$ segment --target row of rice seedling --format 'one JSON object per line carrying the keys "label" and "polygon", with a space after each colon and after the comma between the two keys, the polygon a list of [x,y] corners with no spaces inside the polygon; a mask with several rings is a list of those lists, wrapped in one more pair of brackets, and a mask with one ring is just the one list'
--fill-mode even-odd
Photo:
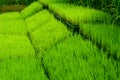
{"label": "row of rice seedling", "polygon": [[21,35],[26,34],[27,34],[27,30],[28,31],[24,20],[23,19],[11,20],[7,19],[9,20],[0,20],[0,34],[23,34]]}
{"label": "row of rice seedling", "polygon": [[[25,22],[21,17],[26,18],[29,16],[30,16],[40,10],[34,8],[40,8],[40,4],[39,6],[37,2],[34,2],[32,7],[31,8],[33,9],[31,12],[30,6],[24,10],[23,11],[22,17],[19,13],[15,12],[7,13],[3,13],[5,14],[0,15],[0,43],[0,74],[0,80],[48,80],[48,79],[44,72],[41,61],[36,59],[35,54],[36,56],[35,50],[28,37],[30,37],[31,36],[20,35],[23,34],[28,34],[27,26]],[[34,19],[36,19],[35,17],[33,20],[34,22]],[[30,20],[31,22],[29,23],[33,22]],[[19,14],[19,16],[17,15]],[[38,22],[40,22],[39,20]],[[34,26],[33,24],[32,26]]]}
{"label": "row of rice seedling", "polygon": [[74,24],[79,24],[81,22],[89,22],[93,23],[100,22],[105,23],[103,22],[107,23],[105,22],[109,23],[111,19],[110,15],[109,14],[102,11],[93,9],[86,7],[79,6],[66,4],[58,4],[54,3],[56,4],[49,4],[50,11],[51,10],[52,10],[59,15],[69,21],[73,23]]}
{"label": "row of rice seedling", "polygon": [[44,24],[52,18],[53,18],[53,15],[50,14],[49,11],[45,10],[43,10],[30,17],[25,20],[28,26],[28,30],[30,33],[35,31],[36,29],[41,28],[41,25]]}
{"label": "row of rice seedling", "polygon": [[[21,58],[9,58],[4,61],[1,61],[0,59],[0,80],[48,80],[45,74],[44,75],[44,71],[41,65],[39,64],[42,64],[35,59],[36,58],[32,58],[26,57],[27,58],[23,57]],[[20,51],[19,49],[18,53]]]}
{"label": "row of rice seedling", "polygon": [[[101,11],[96,10],[94,9],[84,8],[79,6],[79,7],[73,5],[59,4],[48,4],[50,5],[50,9],[51,9],[56,13],[60,15],[60,16],[64,18],[68,21],[74,24],[79,24],[80,26],[80,28],[82,32],[85,36],[87,35],[88,37],[92,39],[93,43],[95,40],[95,42],[100,44],[101,46],[102,44],[102,48],[105,48],[103,49],[109,52],[110,50],[110,56],[111,54],[115,57],[117,56],[118,60],[120,57],[120,50],[119,52],[120,46],[119,47],[120,42],[120,38],[119,40],[120,35],[120,33],[119,35],[120,29],[118,27],[114,26],[109,23],[110,17],[108,14]],[[101,22],[96,24],[96,22],[99,22],[99,21]],[[106,23],[101,23],[104,22]]]}
{"label": "row of rice seedling", "polygon": [[19,12],[5,12],[7,13],[0,14],[0,20],[13,20],[22,19],[22,18]]}
{"label": "row of rice seedling", "polygon": [[36,1],[34,2],[26,8],[25,9],[21,11],[21,14],[23,18],[27,18],[33,15],[37,12],[43,9],[43,7],[40,3],[39,5],[39,2]]}
{"label": "row of rice seedling", "polygon": [[94,41],[99,43],[97,44],[101,44],[103,46],[101,47],[106,47],[106,50],[111,52],[112,55],[117,56],[118,59],[120,59],[120,31],[119,27],[114,26],[110,25],[102,24],[95,24],[87,23],[83,23],[82,25],[81,23],[80,29],[81,27],[81,31],[83,31],[83,34],[86,35]]}
{"label": "row of rice seedling", "polygon": [[[36,56],[41,56],[39,57],[41,58],[37,57],[38,58],[39,58],[40,60],[43,55],[44,51],[45,51],[53,46],[57,43],[58,43],[62,40],[69,36],[70,34],[65,25],[55,19],[54,16],[49,13],[50,12],[46,10],[42,10],[44,11],[41,11],[30,17],[25,20],[27,24],[30,36],[31,39],[34,46],[35,46],[36,52]],[[45,72],[47,77],[50,78],[47,75],[46,70]]]}
{"label": "row of rice seedling", "polygon": [[[39,18],[34,20],[38,23],[36,23],[31,25],[31,21],[29,22],[30,19],[26,20],[28,25],[28,28],[32,29],[36,27],[36,26],[39,27],[32,32],[30,32],[30,36],[33,42],[34,46],[42,52],[47,49],[54,45],[56,43],[63,39],[69,35],[69,31],[67,29],[65,25],[55,19],[54,19],[53,15],[52,15],[47,11],[46,10],[41,12],[37,14],[36,13],[37,17],[34,18]],[[40,14],[42,15],[39,15]]]}
{"label": "row of rice seedling", "polygon": [[35,53],[34,49],[29,40],[26,36],[11,35],[4,35],[0,34],[0,61],[8,58],[12,58],[27,57],[34,57],[35,55],[35,54],[34,51]]}
{"label": "row of rice seedling", "polygon": [[50,80],[119,80],[120,78],[120,68],[118,71],[119,66],[116,65],[116,62],[115,62],[110,59],[108,59],[106,55],[101,51],[99,51],[97,47],[93,45],[92,44],[90,41],[84,41],[80,36],[76,35],[71,37],[70,37],[65,40],[61,42],[55,46],[46,51],[45,52],[43,58],[43,63],[48,73]]}

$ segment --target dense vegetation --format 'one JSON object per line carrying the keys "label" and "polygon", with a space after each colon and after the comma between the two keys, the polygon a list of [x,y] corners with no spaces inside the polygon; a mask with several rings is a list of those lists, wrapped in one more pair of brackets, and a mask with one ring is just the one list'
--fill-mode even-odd
{"label": "dense vegetation", "polygon": [[33,2],[34,1],[38,1],[36,0],[0,0],[0,6],[7,5],[16,5],[14,4],[19,5],[27,5]]}
{"label": "dense vegetation", "polygon": [[[32,3],[30,5],[20,12],[6,12],[0,15],[0,80],[120,80],[120,27],[114,24],[118,22],[119,17],[114,20],[112,16],[108,13],[101,10],[106,7],[105,3],[108,4],[113,4],[113,0],[109,1],[111,3],[106,3],[107,0],[50,0],[39,0]],[[97,7],[97,3],[101,4]],[[20,1],[18,0],[12,0],[15,1]],[[93,3],[95,4],[93,7]],[[28,0],[31,1],[33,0]]]}
{"label": "dense vegetation", "polygon": [[69,33],[66,28],[65,25],[64,25],[60,22],[54,19],[53,15],[52,15],[46,10],[44,10],[42,11],[27,19],[26,18],[27,25],[28,23],[28,28],[30,32],[31,38],[33,42],[33,43],[37,49],[41,52],[49,48],[55,44],[56,43],[65,38],[69,35]]}
{"label": "dense vegetation", "polygon": [[28,5],[30,6],[21,11],[21,14],[23,18],[27,18],[31,16],[37,12],[38,12],[43,9],[41,8],[44,7],[40,4],[39,3],[39,2],[34,2],[30,5]]}
{"label": "dense vegetation", "polygon": [[64,4],[60,4],[56,3],[58,4],[54,3],[56,4],[50,4],[49,7],[50,9],[57,13],[61,16],[65,18],[67,20],[75,24],[78,24],[82,22],[88,22],[95,23],[99,22],[100,24],[100,22],[105,23],[110,23],[111,19],[111,16],[109,14],[102,11],[88,8],[80,6],[72,5],[66,4],[68,5]]}
{"label": "dense vegetation", "polygon": [[113,19],[112,22],[118,25],[120,25],[120,21],[119,23],[120,17],[120,0],[38,0],[46,3],[64,3],[75,4],[81,6],[90,7],[88,8],[93,8],[97,9],[102,10],[108,13],[112,16],[111,18]]}
{"label": "dense vegetation", "polygon": [[86,8],[79,6],[79,7],[74,5],[70,6],[72,5],[60,4],[56,3],[58,4],[49,4],[51,10],[52,10],[62,17],[66,20],[74,24],[79,24],[80,29],[81,29],[80,31],[85,35],[91,39],[95,42],[97,42],[97,43],[102,45],[102,47],[106,47],[106,49],[112,53],[116,54],[116,55],[119,59],[120,57],[119,49],[120,49],[119,45],[120,41],[119,39],[120,35],[119,36],[120,32],[120,31],[119,27],[115,26],[111,24],[111,16],[108,14],[104,12],[98,10],[87,8]]}
{"label": "dense vegetation", "polygon": [[83,39],[79,36],[75,36],[77,35],[70,37],[65,40],[59,44],[58,44],[44,53],[43,62],[45,66],[45,67],[48,71],[48,74],[51,80],[84,80],[116,80],[118,79],[116,75],[117,72],[116,69],[115,63],[111,63],[113,62],[109,59],[107,59],[106,55],[102,52],[98,51],[98,50],[95,45],[94,47],[89,41],[83,41]]}
{"label": "dense vegetation", "polygon": [[67,3],[80,5],[84,6],[93,7],[97,9],[100,9],[108,11],[112,13],[119,13],[120,11],[120,1],[118,0],[38,0],[40,1],[44,1],[53,3],[54,2],[62,2]]}

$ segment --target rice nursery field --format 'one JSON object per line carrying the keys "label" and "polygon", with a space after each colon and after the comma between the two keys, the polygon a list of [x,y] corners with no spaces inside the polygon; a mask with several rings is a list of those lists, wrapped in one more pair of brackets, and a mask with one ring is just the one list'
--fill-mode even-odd
{"label": "rice nursery field", "polygon": [[0,14],[0,80],[120,80],[120,27],[116,25],[111,23],[111,15],[107,13],[100,10],[90,8],[71,4],[59,3],[59,1],[55,3],[54,0],[51,4],[48,0],[40,0],[32,3],[30,5],[20,12],[7,12]]}

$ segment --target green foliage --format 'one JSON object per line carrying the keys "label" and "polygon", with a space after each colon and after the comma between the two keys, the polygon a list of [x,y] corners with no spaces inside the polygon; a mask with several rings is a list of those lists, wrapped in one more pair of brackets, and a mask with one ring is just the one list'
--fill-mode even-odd
{"label": "green foliage", "polygon": [[9,5],[16,5],[14,4],[19,5],[28,5],[33,2],[38,0],[0,0],[0,6]]}
{"label": "green foliage", "polygon": [[58,14],[67,20],[73,23],[74,24],[78,24],[82,22],[93,22],[91,23],[100,22],[108,22],[106,23],[110,22],[111,18],[110,20],[110,15],[106,13],[99,10],[92,9],[80,6],[71,5],[65,4],[50,4],[49,6],[51,7],[49,8],[56,12],[58,13],[56,14]]}
{"label": "green foliage", "polygon": [[53,15],[50,14],[49,11],[45,10],[43,10],[30,17],[25,20],[27,24],[29,32],[31,33],[35,31],[36,29],[41,28],[42,24],[48,23],[46,22],[49,21],[52,17],[53,19]]}
{"label": "green foliage", "polygon": [[5,12],[7,13],[0,14],[0,20],[11,20],[22,19],[22,18],[19,12]]}
{"label": "green foliage", "polygon": [[[94,45],[89,41],[84,40],[79,36],[78,35],[70,36],[70,32],[69,32],[64,24],[56,20],[53,15],[50,14],[48,10],[43,10],[42,5],[38,2],[34,2],[29,6],[25,9],[19,13],[18,12],[14,12],[2,14],[0,16],[0,72],[0,80],[47,80],[47,76],[52,80],[119,80],[120,78],[120,63],[112,59],[111,57],[109,58],[108,54],[101,51]],[[38,0],[44,2],[49,5],[51,9],[64,18],[74,24],[80,24],[80,28],[83,32],[83,34],[89,36],[94,41],[98,42],[104,46],[106,46],[106,49],[112,53],[120,59],[120,30],[118,27],[109,25],[107,24],[99,24],[102,23],[109,23],[111,19],[109,14],[106,13],[99,10],[96,10],[91,8],[73,5],[65,4],[51,4],[54,3],[68,2],[72,3],[80,1],[79,4],[91,7],[92,4],[90,0]],[[97,0],[92,0],[96,2],[93,4],[98,4],[98,8],[105,5],[101,5],[100,0],[96,1]],[[115,24],[116,20],[119,20],[119,16],[114,22]],[[82,2],[86,2],[85,4],[81,4]],[[18,0],[14,0],[18,2],[20,1]],[[24,18],[25,20],[21,19]],[[31,1],[33,0],[28,0]],[[28,34],[27,36],[25,35]],[[30,38],[31,40],[28,39]]]}
{"label": "green foliage", "polygon": [[[99,44],[103,44],[101,45],[106,46],[107,50],[109,50],[113,53],[116,53],[116,51],[119,59],[120,57],[119,51],[120,49],[120,45],[119,47],[120,41],[120,29],[118,27],[110,25],[102,24],[93,24],[87,23],[89,24],[80,24],[80,27],[84,34],[86,35],[86,34],[91,37],[93,41],[99,42]],[[112,54],[115,55],[117,54]]]}
{"label": "green foliage", "polygon": [[38,61],[34,58],[8,58],[8,59],[4,61],[0,61],[0,72],[1,72],[0,76],[0,80],[48,80],[45,75],[44,72],[43,68],[40,66],[40,61],[38,64]]}
{"label": "green foliage", "polygon": [[[17,34],[24,35],[22,34],[26,35],[27,33],[27,28],[25,23],[23,19],[19,19],[15,20],[0,20],[0,33],[5,34]],[[9,18],[10,18],[10,17],[9,16]]]}
{"label": "green foliage", "polygon": [[42,25],[40,25],[40,28],[36,30],[32,33],[31,32],[31,37],[34,44],[36,48],[40,50],[42,52],[47,49],[49,48],[58,42],[65,38],[69,35],[69,33],[65,25],[64,25],[60,22],[56,20],[53,18],[51,18],[50,21],[47,22]]}
{"label": "green foliage", "polygon": [[[99,9],[104,11],[112,15],[112,21],[114,22],[115,20],[115,24],[120,25],[120,21],[119,23],[120,19],[120,18],[116,20],[116,17],[117,19],[120,15],[120,0],[65,0],[60,2],[65,3],[74,4],[78,5],[85,6],[92,8]],[[52,3],[60,3],[59,0],[39,0],[47,4]]]}
{"label": "green foliage", "polygon": [[6,59],[12,57],[18,57],[16,58],[21,57],[34,57],[35,55],[34,51],[35,53],[34,49],[29,40],[26,36],[11,35],[0,35],[0,43],[1,41],[0,46],[0,61],[4,59]]}
{"label": "green foliage", "polygon": [[25,22],[22,18],[20,14],[21,13],[15,12],[9,12],[1,14],[0,15],[0,33],[3,34],[21,34],[19,35],[23,34],[27,34],[27,28]]}
{"label": "green foliage", "polygon": [[21,12],[21,16],[22,14],[23,18],[27,18],[33,15],[37,12],[41,10],[42,10],[42,6],[43,5],[39,4],[39,2],[34,2],[22,11]]}
{"label": "green foliage", "polygon": [[98,51],[99,50],[95,47],[97,46],[92,45],[92,43],[88,41],[84,41],[80,36],[72,36],[74,37],[70,37],[62,42],[51,48],[47,51],[45,52],[43,57],[43,61],[45,68],[47,71],[51,80],[118,80],[117,74],[117,70],[115,62],[113,62],[109,59],[107,59],[107,55],[106,57],[105,53]]}

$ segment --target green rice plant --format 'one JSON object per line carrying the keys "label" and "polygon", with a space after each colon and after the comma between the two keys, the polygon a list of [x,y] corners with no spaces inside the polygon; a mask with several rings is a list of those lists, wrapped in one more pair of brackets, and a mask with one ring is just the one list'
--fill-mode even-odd
{"label": "green rice plant", "polygon": [[86,24],[84,23],[80,25],[81,31],[83,31],[84,35],[86,35],[86,34],[90,37],[91,37],[92,40],[98,42],[100,44],[102,44],[102,47],[105,47],[105,45],[108,51],[110,50],[113,55],[116,55],[116,54],[113,53],[117,53],[117,56],[119,59],[120,57],[119,51],[120,49],[120,31],[119,27],[114,26],[110,25],[102,24],[94,24],[88,23]]}
{"label": "green rice plant", "polygon": [[19,12],[5,12],[7,13],[0,14],[0,20],[11,20],[22,19],[22,18]]}
{"label": "green rice plant", "polygon": [[105,23],[103,22],[108,23],[111,21],[111,18],[109,14],[101,11],[100,10],[96,10],[91,8],[79,6],[66,4],[50,4],[49,6],[51,10],[52,10],[59,15],[69,21],[73,23],[74,24],[78,24],[82,22],[90,22],[95,23],[97,22],[102,23],[100,22]]}
{"label": "green rice plant", "polygon": [[27,34],[28,30],[27,31],[27,27],[24,20],[22,19],[19,19],[15,20],[0,20],[0,33],[3,34],[18,34],[22,35],[25,34],[23,35]]}
{"label": "green rice plant", "polygon": [[118,69],[117,70],[116,62],[115,62],[110,59],[108,59],[106,55],[101,51],[99,51],[97,47],[93,45],[92,44],[92,43],[88,41],[84,41],[80,36],[76,35],[71,37],[70,37],[65,40],[61,42],[55,46],[46,51],[45,52],[43,58],[43,63],[48,73],[50,80],[118,80],[119,73],[117,73]]}
{"label": "green rice plant", "polygon": [[38,49],[42,52],[47,49],[49,48],[58,42],[67,37],[68,37],[69,33],[70,34],[65,25],[58,21],[53,18],[51,19],[49,19],[51,20],[47,22],[42,25],[40,25],[40,28],[36,30],[32,33],[31,34],[31,38],[33,42],[33,43],[37,49]]}
{"label": "green rice plant", "polygon": [[29,32],[31,33],[32,32],[39,28],[41,28],[42,24],[44,24],[50,20],[52,18],[54,18],[53,15],[50,14],[48,10],[45,10],[41,11],[30,17],[25,20],[27,24]]}
{"label": "green rice plant", "polygon": [[0,43],[1,41],[0,46],[0,61],[3,60],[4,60],[11,57],[13,58],[16,57],[14,58],[18,57],[16,58],[21,57],[34,57],[35,55],[35,53],[33,52],[35,52],[33,47],[29,40],[26,36],[11,35],[4,35],[0,34]]}
{"label": "green rice plant", "polygon": [[44,71],[41,65],[40,66],[40,61],[38,64],[38,61],[34,58],[8,58],[8,59],[4,61],[0,61],[0,72],[1,72],[0,76],[0,80],[48,80],[45,74],[44,75]]}
{"label": "green rice plant", "polygon": [[21,11],[21,14],[23,18],[27,18],[33,15],[37,12],[43,9],[41,4],[38,2],[36,1],[34,2],[26,8],[25,9]]}

